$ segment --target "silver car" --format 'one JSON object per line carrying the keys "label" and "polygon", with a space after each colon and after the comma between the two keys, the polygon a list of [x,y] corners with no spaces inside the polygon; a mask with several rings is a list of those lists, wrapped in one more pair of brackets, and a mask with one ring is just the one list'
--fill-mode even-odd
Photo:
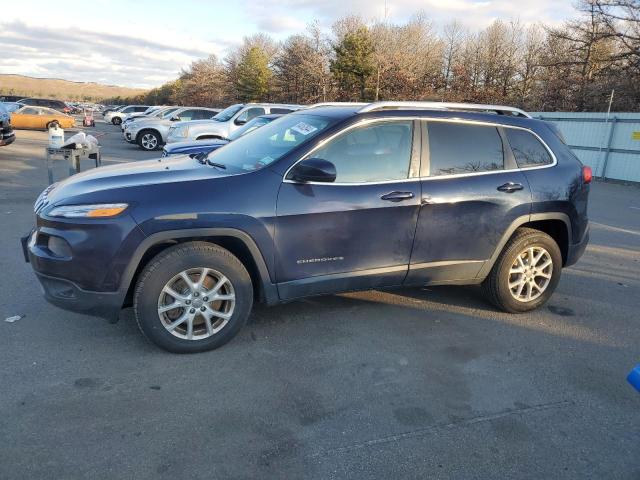
{"label": "silver car", "polygon": [[169,130],[173,122],[177,122],[204,119],[210,119],[221,111],[218,109],[199,107],[183,107],[177,109],[164,118],[160,117],[155,117],[137,120],[132,122],[125,127],[124,134],[125,140],[130,143],[137,143],[142,149],[150,151],[160,147],[167,142],[167,138]]}
{"label": "silver car", "polygon": [[116,111],[107,112],[104,116],[104,121],[107,123],[111,123],[115,125],[119,125],[126,119],[128,115],[135,113],[140,113],[146,111],[151,106],[147,105],[128,105]]}
{"label": "silver car", "polygon": [[180,108],[182,108],[178,106],[164,106],[160,107],[148,114],[132,115],[126,118],[121,125],[122,132],[124,132],[126,126],[135,121],[144,120],[150,118],[164,118]]}
{"label": "silver car", "polygon": [[167,138],[167,143],[191,141],[206,139],[228,139],[231,133],[255,117],[267,114],[286,114],[305,107],[298,105],[284,104],[252,103],[246,104],[235,104],[228,107],[210,120],[201,120],[183,121],[173,124],[170,129]]}

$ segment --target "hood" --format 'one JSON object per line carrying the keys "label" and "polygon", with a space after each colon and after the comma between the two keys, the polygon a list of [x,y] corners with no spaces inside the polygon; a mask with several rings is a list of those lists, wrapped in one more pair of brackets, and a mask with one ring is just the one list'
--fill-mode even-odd
{"label": "hood", "polygon": [[132,121],[127,124],[127,128],[136,128],[145,126],[150,125],[158,125],[160,124],[165,125],[171,125],[178,122],[172,122],[169,120],[157,118],[147,118],[135,119],[135,117]]}
{"label": "hood", "polygon": [[[61,203],[73,197],[101,192],[106,193],[111,190],[117,190],[148,185],[156,185],[166,183],[191,182],[207,178],[228,176],[227,172],[201,163],[187,155],[181,155],[151,160],[125,163],[92,169],[72,176],[57,184],[52,189],[48,189],[46,201],[49,205]],[[103,202],[105,195],[100,195],[99,202]],[[121,198],[117,201],[127,201],[127,198]],[[68,203],[72,204],[73,200]]]}

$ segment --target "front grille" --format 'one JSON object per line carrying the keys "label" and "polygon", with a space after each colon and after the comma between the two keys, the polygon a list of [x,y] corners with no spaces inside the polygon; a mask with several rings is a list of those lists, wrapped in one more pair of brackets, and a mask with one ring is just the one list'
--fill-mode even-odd
{"label": "front grille", "polygon": [[34,211],[37,216],[49,203],[48,194],[55,188],[56,184],[54,183],[46,188],[39,196],[36,201],[34,205]]}

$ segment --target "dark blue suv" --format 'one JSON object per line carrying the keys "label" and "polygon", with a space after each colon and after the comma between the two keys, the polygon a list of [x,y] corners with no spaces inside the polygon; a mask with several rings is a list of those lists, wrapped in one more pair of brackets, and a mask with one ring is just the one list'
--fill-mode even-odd
{"label": "dark blue suv", "polygon": [[272,304],[312,295],[404,285],[481,284],[489,300],[500,309],[514,313],[534,309],[548,300],[560,280],[561,268],[577,262],[588,242],[587,204],[591,171],[580,163],[551,126],[511,107],[461,104],[383,102],[366,105],[320,106],[291,113],[201,158],[181,156],[99,168],[72,177],[43,191],[36,203],[37,226],[22,244],[49,301],[63,308],[116,319],[122,307],[133,306],[140,330],[154,343],[172,352],[197,352],[218,347],[233,338],[248,319],[254,300]]}

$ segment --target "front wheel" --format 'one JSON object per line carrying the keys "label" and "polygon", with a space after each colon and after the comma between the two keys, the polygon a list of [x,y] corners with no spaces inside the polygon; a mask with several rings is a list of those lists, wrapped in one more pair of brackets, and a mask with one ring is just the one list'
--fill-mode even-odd
{"label": "front wheel", "polygon": [[114,125],[118,125],[122,124],[123,119],[117,116],[112,118],[112,124]]}
{"label": "front wheel", "polygon": [[137,142],[140,147],[145,150],[149,151],[156,150],[160,145],[161,141],[161,137],[157,132],[150,130],[145,130],[138,135]]}
{"label": "front wheel", "polygon": [[533,310],[546,303],[553,293],[560,279],[562,264],[562,257],[559,246],[552,237],[541,231],[528,228],[520,228],[507,244],[482,285],[485,294],[491,303],[506,312],[517,313]]}
{"label": "front wheel", "polygon": [[177,353],[192,353],[215,349],[230,341],[239,331],[246,322],[251,310],[253,301],[253,291],[251,279],[243,264],[226,249],[206,242],[189,242],[172,247],[160,253],[148,263],[139,277],[134,296],[134,311],[139,328],[148,339],[163,349]]}

